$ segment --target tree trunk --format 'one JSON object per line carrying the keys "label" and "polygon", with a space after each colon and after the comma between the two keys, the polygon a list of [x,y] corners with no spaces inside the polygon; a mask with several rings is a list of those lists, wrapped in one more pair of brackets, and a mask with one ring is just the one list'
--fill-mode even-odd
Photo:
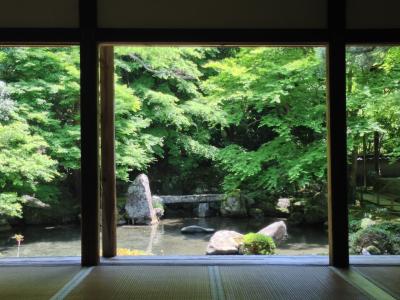
{"label": "tree trunk", "polygon": [[352,152],[351,157],[351,164],[349,172],[349,186],[348,190],[349,194],[348,195],[348,199],[350,203],[355,203],[356,196],[357,178],[357,171],[358,167],[357,164],[358,152],[356,147],[355,147]]}
{"label": "tree trunk", "polygon": [[[357,166],[358,150],[356,145],[355,145],[351,153],[351,163],[349,167],[348,182],[348,202],[354,204],[355,202],[356,197],[357,177]],[[347,94],[351,94],[352,88],[353,71],[350,67],[347,74]]]}
{"label": "tree trunk", "polygon": [[363,186],[365,190],[367,186],[367,166],[366,162],[367,158],[366,151],[367,153],[366,144],[366,136],[364,133],[363,140]]}
{"label": "tree trunk", "polygon": [[376,175],[377,176],[381,176],[380,163],[379,159],[380,157],[380,138],[379,133],[375,131],[374,134],[374,168]]}

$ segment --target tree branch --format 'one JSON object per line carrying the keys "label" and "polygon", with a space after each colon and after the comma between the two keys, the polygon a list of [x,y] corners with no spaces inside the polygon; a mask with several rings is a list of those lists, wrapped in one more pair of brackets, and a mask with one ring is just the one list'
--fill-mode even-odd
{"label": "tree branch", "polygon": [[128,55],[130,56],[129,57],[138,63],[149,72],[154,74],[154,75],[158,77],[167,76],[176,77],[185,80],[195,80],[198,79],[186,73],[182,70],[176,69],[167,70],[169,69],[159,70],[154,69],[137,55],[133,53]]}

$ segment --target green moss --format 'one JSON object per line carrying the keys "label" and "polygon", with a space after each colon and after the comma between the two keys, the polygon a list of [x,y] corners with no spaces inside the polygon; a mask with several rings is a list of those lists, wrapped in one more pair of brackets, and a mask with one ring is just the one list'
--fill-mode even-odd
{"label": "green moss", "polygon": [[375,255],[379,255],[381,254],[380,250],[376,247],[372,245],[370,247],[369,245],[366,249],[370,254]]}
{"label": "green moss", "polygon": [[380,254],[396,254],[396,240],[395,236],[388,231],[378,227],[378,226],[373,225],[363,229],[362,229],[353,234],[350,235],[350,249],[351,253],[360,254],[363,248],[367,248],[372,246],[378,248]]}
{"label": "green moss", "polygon": [[159,208],[164,210],[164,205],[160,202],[153,201],[152,204],[154,209],[157,208]]}
{"label": "green moss", "polygon": [[276,247],[274,242],[272,238],[258,233],[249,233],[243,236],[243,238],[242,253],[246,255],[270,255],[275,253],[275,249]]}

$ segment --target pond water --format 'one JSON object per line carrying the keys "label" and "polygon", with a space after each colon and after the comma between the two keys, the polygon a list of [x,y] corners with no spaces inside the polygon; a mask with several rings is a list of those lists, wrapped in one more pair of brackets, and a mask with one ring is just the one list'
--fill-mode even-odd
{"label": "pond water", "polygon": [[[150,226],[121,226],[117,228],[118,248],[125,248],[141,250],[154,255],[204,255],[211,234],[181,234],[180,229],[185,226],[196,225],[218,229],[234,230],[242,233],[255,232],[278,219],[265,219],[259,222],[252,219],[234,219],[215,217],[217,218],[184,218],[164,219],[158,225]],[[22,228],[13,228],[12,230],[0,233],[0,258],[16,256],[17,252],[16,241],[10,237],[19,232],[25,236],[20,249],[20,256],[24,257],[43,256],[80,256],[80,226],[59,226],[49,227],[31,226]],[[315,254],[328,255],[328,245],[327,230],[322,228],[306,227],[294,227],[288,226],[288,239],[278,246],[276,253],[282,255],[310,255]]]}

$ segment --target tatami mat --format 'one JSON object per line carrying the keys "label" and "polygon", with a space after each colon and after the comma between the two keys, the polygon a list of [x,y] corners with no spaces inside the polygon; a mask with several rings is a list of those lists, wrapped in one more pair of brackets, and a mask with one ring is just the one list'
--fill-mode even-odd
{"label": "tatami mat", "polygon": [[37,266],[27,267],[10,267],[2,266],[0,269],[0,299],[4,300],[23,299],[49,299],[63,287],[66,283],[70,281],[73,276],[79,272],[80,268],[79,266],[47,266],[41,267]]}
{"label": "tatami mat", "polygon": [[259,266],[233,267],[225,266],[219,268],[222,282],[224,288],[226,299],[248,299],[297,299],[301,300],[308,299],[368,299],[367,297],[327,267],[308,267],[304,266],[300,267],[284,266]]}
{"label": "tatami mat", "polygon": [[400,299],[400,266],[358,266],[353,268],[362,274],[362,275],[375,284],[386,291],[394,297]]}
{"label": "tatami mat", "polygon": [[289,266],[267,265],[218,266],[214,265],[204,266],[161,266],[120,265],[116,266],[100,266],[89,268],[81,268],[77,266],[33,266],[29,267],[17,266],[0,266],[0,299],[96,299],[136,299],[145,300],[149,299],[166,300],[172,299],[199,300],[211,300],[304,299],[400,299],[400,268],[384,266],[364,267],[353,267],[346,271],[324,266]]}
{"label": "tatami mat", "polygon": [[176,267],[154,266],[102,266],[94,268],[90,274],[70,293],[67,299],[141,299],[139,300],[154,299],[164,300],[173,299],[191,300],[202,299],[211,299],[211,293],[209,281],[208,267],[185,267],[180,266]]}
{"label": "tatami mat", "polygon": [[207,267],[197,266],[105,266],[94,268],[92,272],[70,293],[67,299],[161,299],[165,300],[172,299],[213,299],[217,300],[232,299],[243,299],[247,300],[258,299],[339,299],[368,299],[361,291],[354,287],[327,267],[287,266],[211,266]]}

